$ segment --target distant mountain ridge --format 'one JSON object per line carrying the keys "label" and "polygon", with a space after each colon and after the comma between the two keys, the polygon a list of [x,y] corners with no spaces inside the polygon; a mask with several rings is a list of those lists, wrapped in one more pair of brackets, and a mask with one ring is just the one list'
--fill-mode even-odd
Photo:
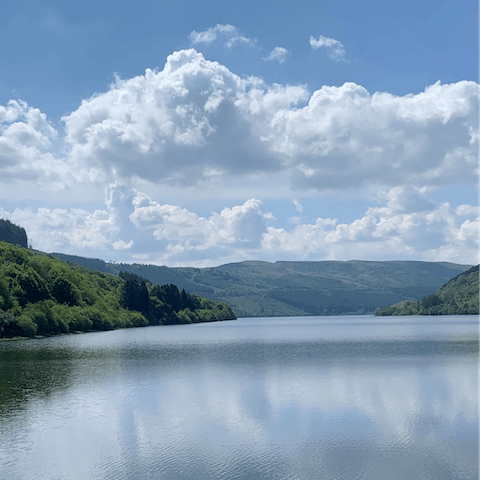
{"label": "distant mountain ridge", "polygon": [[373,313],[376,309],[406,300],[415,301],[433,293],[453,277],[469,269],[472,265],[462,265],[444,262],[400,261],[281,261],[273,263],[258,261],[248,261],[209,268],[171,267],[137,264],[124,264],[108,263],[101,260],[57,253],[52,253],[59,259],[107,273],[117,274],[124,271],[144,277],[153,283],[164,284],[172,283],[187,292],[229,302],[239,317],[356,314]]}

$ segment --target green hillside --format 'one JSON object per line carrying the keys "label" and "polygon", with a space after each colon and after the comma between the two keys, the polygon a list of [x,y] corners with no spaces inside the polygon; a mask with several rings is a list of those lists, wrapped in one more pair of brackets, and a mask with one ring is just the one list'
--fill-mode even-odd
{"label": "green hillside", "polygon": [[228,303],[209,300],[181,291],[174,285],[154,285],[140,277],[126,272],[121,272],[116,276],[68,264],[45,254],[0,241],[0,338],[22,336],[49,335],[79,331],[104,330],[140,326],[181,323],[193,323],[237,318]]}
{"label": "green hillside", "polygon": [[264,316],[327,315],[372,313],[378,308],[405,300],[415,301],[433,293],[452,277],[468,269],[472,265],[460,265],[446,262],[440,263],[408,261],[372,262],[366,261],[270,262],[250,261],[229,264],[211,268],[170,268],[163,266],[107,263],[101,260],[55,253],[57,258],[108,273],[116,274],[123,270],[146,278],[153,283],[173,283],[189,292],[228,302],[240,317]]}
{"label": "green hillside", "polygon": [[8,220],[4,219],[0,219],[0,241],[4,241],[27,249],[28,243],[27,235],[25,229],[12,223]]}
{"label": "green hillside", "polygon": [[428,295],[419,301],[403,301],[393,305],[385,307],[377,311],[376,315],[380,316],[399,315],[479,315],[479,267],[478,265],[465,272],[454,277],[447,283],[438,289],[436,293]]}

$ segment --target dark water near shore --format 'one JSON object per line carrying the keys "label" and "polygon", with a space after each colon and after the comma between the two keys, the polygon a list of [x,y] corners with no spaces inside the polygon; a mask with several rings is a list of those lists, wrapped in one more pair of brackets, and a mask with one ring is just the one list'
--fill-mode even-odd
{"label": "dark water near shore", "polygon": [[355,480],[478,480],[478,316],[386,317],[353,316],[250,319],[207,324],[154,327],[0,343],[0,478],[13,480],[122,479]]}

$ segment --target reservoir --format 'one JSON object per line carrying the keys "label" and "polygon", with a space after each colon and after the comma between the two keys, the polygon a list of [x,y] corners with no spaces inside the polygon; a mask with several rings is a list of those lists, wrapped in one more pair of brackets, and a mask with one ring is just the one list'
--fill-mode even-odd
{"label": "reservoir", "polygon": [[398,317],[338,316],[328,317],[245,318],[232,321],[187,325],[160,326],[16,341],[0,342],[0,478],[12,480],[208,480],[212,479],[259,480],[479,480],[478,359],[478,316]]}

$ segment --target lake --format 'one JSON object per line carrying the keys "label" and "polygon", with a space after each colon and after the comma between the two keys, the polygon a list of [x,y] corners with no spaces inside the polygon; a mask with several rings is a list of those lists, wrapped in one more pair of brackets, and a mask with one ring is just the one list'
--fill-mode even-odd
{"label": "lake", "polygon": [[479,443],[478,394],[478,316],[404,317],[343,316],[331,317],[252,318],[204,324],[150,327],[19,341],[0,342],[0,478],[12,480],[123,479],[350,480],[478,480]]}

